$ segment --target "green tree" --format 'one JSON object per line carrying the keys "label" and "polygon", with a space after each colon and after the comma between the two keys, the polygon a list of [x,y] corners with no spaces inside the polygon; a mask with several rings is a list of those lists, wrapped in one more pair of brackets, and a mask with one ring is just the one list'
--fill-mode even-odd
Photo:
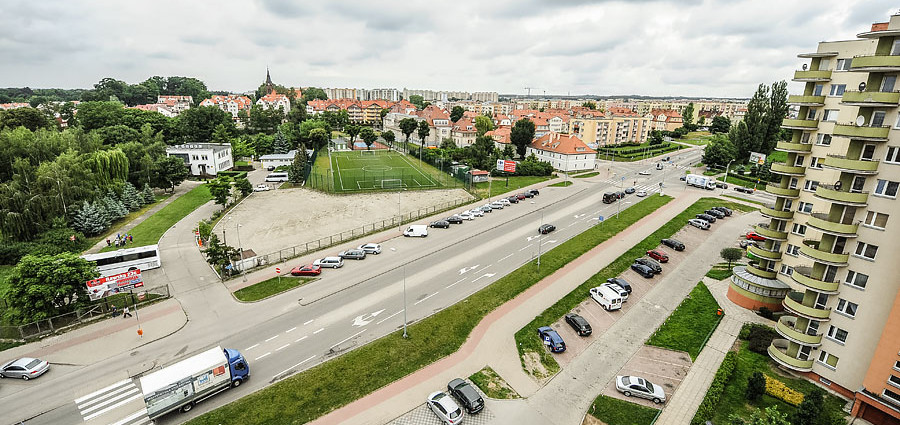
{"label": "green tree", "polygon": [[284,119],[284,114],[282,110],[277,108],[265,109],[258,105],[253,105],[249,112],[249,122],[248,129],[253,132],[261,132],[270,134],[276,131]]}
{"label": "green tree", "polygon": [[456,122],[464,116],[464,112],[465,112],[464,108],[460,106],[454,106],[451,111],[450,116],[450,120],[455,123]]}
{"label": "green tree", "polygon": [[85,132],[104,127],[116,125],[121,123],[125,116],[125,111],[122,104],[116,102],[102,101],[91,101],[79,103],[77,117],[80,125]]}
{"label": "green tree", "polygon": [[417,129],[417,135],[420,141],[422,147],[426,146],[426,139],[430,133],[430,128],[428,122],[424,120],[418,122]]}
{"label": "green tree", "polygon": [[256,154],[254,146],[251,144],[249,139],[245,135],[240,137],[235,137],[230,140],[230,144],[232,148],[232,155],[234,159],[247,158],[255,156]]}
{"label": "green tree", "polygon": [[242,177],[235,179],[234,186],[238,191],[241,197],[247,196],[252,193],[253,189],[251,182],[245,177]]}
{"label": "green tree", "polygon": [[149,184],[144,184],[141,194],[143,203],[146,205],[155,202],[155,196]]}
{"label": "green tree", "polygon": [[596,110],[597,108],[597,106],[595,102],[591,101],[587,101],[582,104],[583,108],[584,107],[591,110]]}
{"label": "green tree", "polygon": [[663,143],[664,139],[661,131],[659,130],[653,130],[650,132],[649,139],[649,145],[658,145]]}
{"label": "green tree", "polygon": [[350,143],[353,144],[358,136],[359,136],[361,130],[360,126],[352,124],[347,126],[346,125],[345,132],[349,135],[350,139]]}
{"label": "green tree", "polygon": [[131,183],[127,182],[123,185],[122,194],[122,202],[129,211],[136,211],[140,209],[143,204],[141,196],[137,189]]}
{"label": "green tree", "polygon": [[787,103],[788,93],[785,80],[777,82],[774,82],[771,87],[769,101],[766,118],[766,132],[763,139],[764,143],[761,148],[761,153],[768,153],[772,151],[776,145],[777,141],[781,139],[783,134],[781,125],[789,110],[789,107]]}
{"label": "green tree", "polygon": [[322,100],[329,100],[326,94],[323,89],[313,87],[309,87],[303,90],[303,101],[306,102],[317,99]]}
{"label": "green tree", "polygon": [[507,144],[503,149],[502,154],[503,158],[508,159],[513,159],[515,155],[515,150],[511,144]]}
{"label": "green tree", "polygon": [[395,135],[392,130],[387,130],[382,133],[381,136],[385,141],[388,145],[388,146],[391,150],[393,148],[393,144],[395,140]]}
{"label": "green tree", "polygon": [[526,147],[530,145],[534,139],[535,129],[534,122],[526,118],[516,121],[511,130],[510,139],[511,143],[516,147],[516,152],[519,157],[524,157],[526,151]]}
{"label": "green tree", "polygon": [[212,196],[216,204],[222,205],[224,208],[226,205],[231,191],[232,179],[226,176],[220,176],[207,182],[207,185]]}
{"label": "green tree", "polygon": [[404,118],[399,121],[398,125],[401,131],[404,135],[408,144],[411,134],[417,129],[418,125],[415,119],[411,118]]}
{"label": "green tree", "polygon": [[305,148],[297,149],[291,165],[288,169],[288,180],[294,184],[301,184],[305,177],[305,172],[307,160]]}
{"label": "green tree", "polygon": [[[746,394],[747,399],[753,402],[758,402],[762,397],[765,392],[766,386],[766,380],[764,376],[761,372],[757,371],[752,374],[748,379]],[[736,248],[725,248],[728,249],[738,249]]]}
{"label": "green tree", "polygon": [[206,106],[202,107],[191,108],[182,112],[176,119],[177,126],[180,139],[185,143],[207,143],[212,140],[217,127],[221,125],[227,128],[233,127],[232,116],[228,113],[215,106]]}
{"label": "green tree", "polygon": [[419,110],[424,109],[425,105],[424,104],[424,99],[422,96],[418,95],[411,95],[409,99],[409,102],[416,106]]}
{"label": "green tree", "polygon": [[312,149],[317,150],[321,149],[327,146],[330,140],[329,133],[323,128],[315,128],[309,131],[308,139],[309,145]]}
{"label": "green tree", "polygon": [[825,408],[825,392],[821,389],[815,386],[809,393],[805,394],[803,400],[791,416],[789,421],[793,425],[834,425],[846,423],[840,416],[833,414]]}
{"label": "green tree", "polygon": [[238,254],[238,250],[223,243],[220,243],[217,235],[213,233],[210,235],[206,245],[206,249],[202,252],[206,255],[208,263],[221,272],[226,265],[230,264],[232,258],[233,258]]}
{"label": "green tree", "polygon": [[360,137],[366,145],[368,151],[374,143],[378,137],[374,131],[371,127],[363,127],[360,132]]}
{"label": "green tree", "polygon": [[8,279],[5,297],[8,307],[5,313],[6,319],[13,323],[25,323],[48,318],[57,315],[70,312],[89,303],[85,282],[99,277],[95,264],[79,257],[78,253],[61,253],[54,255],[25,255],[19,262]]}
{"label": "green tree", "polygon": [[483,136],[485,133],[494,129],[494,125],[493,121],[489,116],[480,115],[475,118],[475,125],[477,133],[477,136]]}
{"label": "green tree", "polygon": [[715,167],[724,168],[728,163],[736,158],[736,149],[728,139],[720,135],[714,135],[704,149],[703,162],[709,167]]}
{"label": "green tree", "polygon": [[720,115],[713,118],[711,124],[709,128],[711,133],[728,133],[731,127],[731,123],[729,118],[723,115]]}
{"label": "green tree", "polygon": [[694,111],[694,105],[691,101],[684,109],[682,115],[682,120],[683,126],[693,131],[694,127],[693,123]]}
{"label": "green tree", "polygon": [[54,124],[41,110],[31,107],[24,107],[7,110],[0,110],[0,129],[7,128],[13,129],[21,126],[27,128],[32,131],[42,128],[46,129],[50,129],[54,128]]}
{"label": "green tree", "polygon": [[74,229],[86,235],[91,236],[98,235],[109,227],[110,223],[102,207],[97,202],[84,202],[83,206],[76,211],[72,219],[72,225]]}
{"label": "green tree", "polygon": [[273,143],[274,153],[279,154],[285,154],[292,150],[292,146],[283,133],[279,132],[274,135]]}
{"label": "green tree", "polygon": [[445,138],[441,143],[440,148],[444,150],[453,150],[457,149],[457,145],[456,144],[453,140],[452,138]]}
{"label": "green tree", "polygon": [[489,170],[493,168],[496,163],[495,149],[493,139],[487,136],[478,136],[473,144],[465,149],[469,154],[468,163],[475,168],[483,170]]}
{"label": "green tree", "polygon": [[183,160],[174,156],[160,158],[153,166],[153,177],[151,183],[154,187],[170,190],[174,192],[175,187],[185,180],[189,176],[189,171]]}
{"label": "green tree", "polygon": [[743,258],[744,253],[743,249],[730,247],[731,248],[723,248],[720,252],[720,257],[728,262],[728,267],[730,268],[733,262],[737,261]]}

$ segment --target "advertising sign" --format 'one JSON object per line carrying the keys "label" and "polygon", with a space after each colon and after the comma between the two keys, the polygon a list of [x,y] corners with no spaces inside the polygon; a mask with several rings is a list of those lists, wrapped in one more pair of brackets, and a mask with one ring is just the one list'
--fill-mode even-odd
{"label": "advertising sign", "polygon": [[96,300],[114,294],[127,291],[131,289],[144,286],[142,281],[141,270],[132,270],[124,273],[113,275],[92,280],[86,282],[88,292],[91,300]]}
{"label": "advertising sign", "polygon": [[766,155],[761,153],[754,152],[750,152],[750,163],[755,163],[760,165],[764,164],[766,159]]}
{"label": "advertising sign", "polygon": [[499,171],[514,173],[516,168],[516,162],[509,160],[497,160],[497,164],[496,169]]}

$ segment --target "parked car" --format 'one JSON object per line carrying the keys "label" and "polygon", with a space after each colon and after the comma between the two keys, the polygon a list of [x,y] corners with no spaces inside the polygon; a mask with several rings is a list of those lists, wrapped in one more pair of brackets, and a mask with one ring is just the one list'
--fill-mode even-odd
{"label": "parked car", "polygon": [[675,250],[676,251],[682,251],[685,249],[685,245],[681,242],[675,239],[671,238],[666,238],[668,239],[663,239],[662,238],[661,243]]}
{"label": "parked car", "polygon": [[753,193],[753,189],[741,186],[736,186],[735,185],[734,190],[742,193],[746,193],[751,194]]}
{"label": "parked car", "polygon": [[715,183],[716,188],[728,189],[728,185],[725,182],[717,181]]}
{"label": "parked car", "polygon": [[530,192],[532,195],[536,196],[540,194],[539,190],[537,189],[530,189],[526,192]]}
{"label": "parked car", "polygon": [[624,279],[620,277],[615,277],[617,278],[608,278],[606,282],[608,283],[615,284],[621,287],[622,288],[629,294],[632,292],[632,288],[629,282],[628,282]]}
{"label": "parked car", "polygon": [[647,192],[644,190],[639,190],[638,192],[637,190],[636,196],[640,197],[644,197],[647,196]]}
{"label": "parked car", "polygon": [[490,213],[493,211],[493,207],[489,204],[480,207],[480,210],[486,213]]}
{"label": "parked car", "polygon": [[637,263],[633,263],[630,268],[645,278],[652,278],[655,274],[652,269],[642,264]]}
{"label": "parked car", "polygon": [[25,380],[39,377],[47,371],[50,366],[49,362],[34,358],[24,357],[6,363],[0,367],[0,378],[19,378]]}
{"label": "parked car", "polygon": [[660,262],[661,263],[667,263],[669,259],[667,254],[664,252],[660,250],[648,250],[646,253],[649,257]]}
{"label": "parked car", "polygon": [[497,202],[505,206],[507,206],[511,205],[511,202],[506,198],[501,198],[494,202]]}
{"label": "parked car", "polygon": [[644,171],[640,171],[638,174],[643,176],[647,176],[651,175],[651,174],[650,170],[642,170]]}
{"label": "parked car", "polygon": [[643,264],[653,270],[654,273],[657,274],[661,273],[662,271],[661,265],[656,261],[650,258],[646,257],[641,257],[636,259],[635,258],[635,263]]}
{"label": "parked car", "polygon": [[717,207],[713,207],[713,209],[717,210],[725,214],[725,216],[731,216],[732,214],[732,210],[726,207],[720,206],[715,206]]}
{"label": "parked car", "polygon": [[489,204],[493,209],[503,209],[505,205],[502,203],[498,201],[494,201]]}
{"label": "parked car", "polygon": [[524,193],[520,193],[515,195],[518,200],[522,200],[526,199],[526,195]]}
{"label": "parked car", "polygon": [[681,181],[686,181],[686,176],[682,176],[678,179]]}
{"label": "parked car", "polygon": [[554,225],[550,224],[544,224],[540,226],[538,230],[540,234],[547,234],[555,230],[556,229]]}
{"label": "parked car", "polygon": [[689,219],[688,222],[689,224],[702,230],[708,230],[710,226],[709,222],[706,221],[702,219],[698,219],[696,218],[694,219]]}
{"label": "parked car", "polygon": [[515,204],[519,202],[519,200],[517,196],[513,195],[506,198],[505,199],[509,201],[511,204]]}
{"label": "parked car", "polygon": [[636,189],[633,187],[628,187],[630,188],[626,188],[625,191],[626,194],[632,194],[636,192]]}
{"label": "parked car", "polygon": [[453,215],[443,220],[451,224],[461,224],[463,221],[462,217],[458,215]]}
{"label": "parked car", "polygon": [[617,193],[616,191],[616,195],[618,199],[622,199],[625,198],[626,194],[626,193],[622,191],[618,191]]}
{"label": "parked car", "polygon": [[617,284],[607,282],[602,284],[601,283],[601,287],[606,287],[610,289],[621,298],[623,303],[628,300],[629,292],[622,287]]}
{"label": "parked car", "polygon": [[725,214],[722,212],[715,209],[709,209],[704,212],[705,214],[710,215],[718,219],[720,219],[725,218]]}
{"label": "parked car", "polygon": [[478,208],[474,208],[476,209],[469,210],[468,213],[473,217],[483,217],[484,215],[484,211]]}
{"label": "parked car", "polygon": [[744,239],[739,241],[739,246],[742,248],[746,248],[749,246],[759,247],[759,245],[756,241]]}
{"label": "parked car", "polygon": [[766,239],[761,235],[755,232],[748,232],[746,235],[746,239],[750,240],[759,241],[765,241]]}
{"label": "parked car", "polygon": [[581,316],[577,314],[573,313],[565,314],[565,320],[573,329],[579,336],[587,336],[591,335],[592,331],[591,325]]}
{"label": "parked car", "polygon": [[467,413],[474,414],[482,411],[485,405],[484,401],[480,394],[467,382],[460,378],[455,378],[448,383],[447,387],[448,391],[465,409]]}
{"label": "parked car", "polygon": [[463,413],[461,408],[456,403],[451,396],[446,393],[438,391],[433,393],[428,396],[427,403],[432,412],[445,424],[450,425],[456,425],[461,423],[463,418]]}
{"label": "parked car", "polygon": [[560,353],[565,351],[566,347],[565,343],[559,334],[555,330],[548,326],[544,326],[539,328],[537,332],[542,341],[546,344],[552,353]]}
{"label": "parked car", "polygon": [[429,227],[436,228],[448,228],[450,227],[450,223],[446,220],[437,220],[439,221],[434,221],[429,224]]}
{"label": "parked car", "polygon": [[382,249],[381,245],[377,243],[367,243],[356,248],[364,251],[368,254],[374,254],[376,255],[381,253],[381,249]]}
{"label": "parked car", "polygon": [[666,396],[661,386],[655,385],[644,379],[639,377],[629,376],[617,376],[615,380],[617,390],[621,392],[628,397],[634,396],[648,399],[658,404],[666,401]]}
{"label": "parked car", "polygon": [[711,224],[716,222],[716,217],[713,216],[708,214],[702,213],[695,215],[695,218],[700,219],[706,221]]}
{"label": "parked car", "polygon": [[343,259],[348,259],[361,260],[365,259],[367,254],[364,250],[360,249],[353,249],[349,250],[343,251],[337,255]]}
{"label": "parked car", "polygon": [[411,225],[403,232],[404,237],[427,237],[428,235],[427,226],[423,225]]}
{"label": "parked car", "polygon": [[607,311],[618,310],[622,308],[622,299],[617,292],[611,289],[610,287],[601,285],[590,289],[589,292],[590,296]]}
{"label": "parked car", "polygon": [[339,268],[343,266],[343,259],[338,256],[333,256],[331,257],[327,257],[315,260],[313,263],[314,266],[326,267],[335,268]]}
{"label": "parked car", "polygon": [[255,192],[259,192],[266,191],[270,190],[270,187],[268,185],[264,184],[258,184],[254,189]]}
{"label": "parked car", "polygon": [[467,211],[465,211],[458,214],[456,215],[459,216],[461,219],[466,220],[474,220],[474,216],[470,213]]}
{"label": "parked car", "polygon": [[290,273],[293,276],[317,276],[321,274],[321,266],[313,264],[307,264],[309,265],[298,266],[293,268]]}
{"label": "parked car", "polygon": [[527,198],[532,198],[536,195],[530,191],[526,191],[519,195],[525,196],[523,197]]}

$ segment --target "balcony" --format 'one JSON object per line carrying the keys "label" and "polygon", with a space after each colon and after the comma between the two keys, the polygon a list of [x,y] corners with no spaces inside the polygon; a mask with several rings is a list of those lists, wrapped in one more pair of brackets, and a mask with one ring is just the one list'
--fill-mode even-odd
{"label": "balcony", "polygon": [[834,169],[844,172],[856,174],[869,175],[877,174],[878,170],[879,160],[874,160],[849,159],[845,156],[828,154],[824,161],[823,167]]}
{"label": "balcony", "polygon": [[754,227],[755,232],[764,237],[771,240],[782,241],[787,241],[787,232],[779,231],[775,230],[771,230],[769,225],[764,223],[758,225]]}
{"label": "balcony", "polygon": [[845,91],[842,97],[841,104],[850,106],[871,107],[897,107],[900,103],[900,92],[858,91]]}
{"label": "balcony", "polygon": [[790,166],[784,163],[780,162],[772,162],[770,169],[771,172],[782,175],[795,176],[804,176],[806,167],[800,166]]}
{"label": "balcony", "polygon": [[783,336],[791,342],[811,346],[817,346],[821,345],[822,335],[810,335],[801,330],[796,327],[796,317],[788,316],[782,316],[778,321],[776,325],[776,329],[779,334]]}
{"label": "balcony", "polygon": [[817,197],[831,202],[843,205],[863,207],[867,205],[868,192],[851,192],[843,190],[839,187],[832,185],[827,185],[821,184],[816,187],[815,196]]}
{"label": "balcony", "polygon": [[859,126],[847,123],[836,123],[833,130],[833,135],[847,137],[858,140],[880,142],[887,142],[890,130],[890,126],[880,126],[876,127],[866,126]]}
{"label": "balcony", "polygon": [[779,251],[772,251],[764,248],[760,248],[752,245],[747,246],[748,253],[749,253],[760,258],[772,261],[780,261],[782,257],[782,253]]}
{"label": "balcony", "polygon": [[803,95],[789,95],[788,100],[788,104],[792,105],[801,106],[806,106],[819,107],[824,106],[825,96]]}
{"label": "balcony", "polygon": [[764,217],[782,220],[790,220],[793,218],[794,212],[790,210],[786,211],[776,210],[768,206],[763,206],[760,210],[760,212]]}
{"label": "balcony", "polygon": [[882,55],[875,55],[871,56],[862,56],[854,57],[852,60],[850,71],[869,72],[895,72],[900,71],[900,56]]}
{"label": "balcony", "polygon": [[801,372],[808,372],[812,370],[813,360],[802,360],[789,356],[786,351],[789,345],[788,340],[782,339],[774,339],[768,349],[768,355],[775,361],[786,368]]}
{"label": "balcony", "polygon": [[811,277],[812,268],[805,266],[799,266],[794,268],[794,272],[791,274],[791,278],[796,282],[806,288],[812,289],[817,292],[829,294],[837,294],[840,284],[837,282],[831,282]]}
{"label": "balcony", "polygon": [[831,80],[832,71],[828,70],[802,70],[800,71],[795,71],[794,76],[792,80],[800,82],[826,82]]}
{"label": "balcony", "polygon": [[775,150],[784,152],[793,153],[807,153],[811,152],[812,144],[810,143],[794,143],[783,141],[779,141],[776,145]]}
{"label": "balcony", "polygon": [[787,129],[806,130],[816,130],[818,126],[818,120],[787,119],[784,119],[782,123],[782,127]]}
{"label": "balcony", "polygon": [[777,273],[773,271],[766,270],[759,268],[756,264],[751,263],[744,268],[749,273],[757,277],[764,279],[772,279],[772,280],[776,279]]}
{"label": "balcony", "polygon": [[794,188],[782,188],[776,185],[770,184],[766,184],[766,192],[770,193],[776,196],[793,199],[799,198],[800,189]]}
{"label": "balcony", "polygon": [[809,319],[824,321],[830,320],[829,319],[831,308],[818,308],[802,305],[803,293],[795,291],[790,291],[783,301],[784,307],[796,314]]}
{"label": "balcony", "polygon": [[[844,267],[848,265],[849,254],[845,253],[832,253],[818,249],[817,244],[807,244],[799,248],[799,252],[800,254],[817,262],[838,267]],[[810,241],[804,241],[805,244]]]}
{"label": "balcony", "polygon": [[808,226],[827,234],[846,237],[857,237],[858,224],[845,224],[831,220],[828,213],[812,212],[807,221]]}

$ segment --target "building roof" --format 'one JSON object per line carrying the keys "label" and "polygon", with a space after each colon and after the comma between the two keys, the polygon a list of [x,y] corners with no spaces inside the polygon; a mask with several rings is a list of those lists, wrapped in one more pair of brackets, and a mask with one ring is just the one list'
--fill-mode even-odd
{"label": "building roof", "polygon": [[568,155],[583,154],[596,154],[597,152],[589,147],[575,135],[570,135],[550,132],[533,142],[529,147],[535,149]]}
{"label": "building roof", "polygon": [[[259,159],[261,161],[279,161],[277,160],[285,161],[289,161],[293,160],[297,152],[296,148],[286,153],[280,154],[274,153],[260,156]],[[307,157],[311,157],[314,152],[312,149],[306,149]]]}
{"label": "building roof", "polygon": [[213,150],[214,152],[218,152],[232,149],[230,144],[201,143],[191,143],[189,144],[174,145],[166,148],[167,152],[171,149],[172,150]]}
{"label": "building roof", "polygon": [[487,132],[486,131],[485,135],[492,137],[495,142],[503,144],[507,144],[511,143],[510,138],[511,131],[511,127],[507,126],[503,126]]}

